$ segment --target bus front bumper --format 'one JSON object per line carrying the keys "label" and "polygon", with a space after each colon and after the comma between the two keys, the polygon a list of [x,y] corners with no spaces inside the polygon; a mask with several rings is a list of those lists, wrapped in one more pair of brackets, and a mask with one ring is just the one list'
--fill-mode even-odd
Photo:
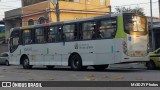
{"label": "bus front bumper", "polygon": [[121,63],[132,63],[141,62],[145,62],[149,61],[149,56],[145,56],[143,57],[126,57],[122,59]]}

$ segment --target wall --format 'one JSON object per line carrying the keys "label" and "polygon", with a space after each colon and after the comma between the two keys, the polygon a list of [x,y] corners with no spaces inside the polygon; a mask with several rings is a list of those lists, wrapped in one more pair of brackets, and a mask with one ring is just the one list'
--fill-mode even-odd
{"label": "wall", "polygon": [[[110,0],[107,0],[106,5],[100,5],[100,0],[90,0],[90,2],[84,2],[87,0],[80,0],[80,2],[71,2],[59,1],[60,16],[60,20],[63,21],[76,19],[83,18],[91,17],[95,16],[104,15],[109,12],[110,12],[110,7],[109,9],[110,4]],[[29,19],[33,19],[35,24],[39,23],[37,22],[40,17],[45,17],[46,19],[50,19],[47,21],[52,22],[56,22],[55,5],[54,6],[51,2],[45,1],[43,2],[42,2],[35,4],[23,7],[22,9],[23,15],[23,26],[28,26],[28,23]]]}
{"label": "wall", "polygon": [[47,10],[49,9],[49,5],[48,1],[43,1],[45,2],[42,2],[35,4],[23,7],[22,10],[23,15],[22,18],[23,16],[22,26],[28,26],[28,23],[29,19],[33,19],[34,20],[34,24],[37,24],[38,23],[38,19],[41,17],[45,17],[45,19],[47,15],[48,17],[48,13]]}
{"label": "wall", "polygon": [[6,41],[7,43],[7,39],[9,38],[9,32],[11,28],[19,27],[23,26],[21,25],[22,23],[22,19],[21,21],[22,17],[21,19],[22,14],[22,10],[23,9],[19,8],[17,9],[16,9],[8,11],[5,12],[5,16],[4,20],[5,24],[5,31],[6,29],[5,34]]}
{"label": "wall", "polygon": [[5,19],[13,18],[17,16],[21,16],[22,14],[22,9],[20,8],[16,8],[18,9],[15,9],[8,11],[5,12]]}

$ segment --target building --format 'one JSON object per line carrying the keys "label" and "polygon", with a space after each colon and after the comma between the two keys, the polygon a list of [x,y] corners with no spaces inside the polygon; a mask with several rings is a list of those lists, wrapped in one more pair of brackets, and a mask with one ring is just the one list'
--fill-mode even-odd
{"label": "building", "polygon": [[[51,22],[56,22],[56,19],[55,6],[57,6],[50,1],[54,1],[52,0],[22,0],[22,8],[18,8],[13,10],[7,11],[5,13],[5,17],[2,22],[1,20],[0,22],[1,24],[5,24],[5,30],[6,30],[5,34],[6,42],[9,36],[9,31],[11,28],[18,27],[26,26],[36,24],[46,23]],[[110,12],[110,0],[59,0],[60,19],[62,21],[77,19],[90,17],[102,15],[106,14]]]}
{"label": "building", "polygon": [[[160,22],[160,18],[158,17],[152,17],[152,21],[155,22]],[[149,16],[147,16],[148,22],[151,22],[151,17]]]}
{"label": "building", "polygon": [[[72,20],[77,19],[90,17],[104,15],[110,12],[110,0],[59,0],[59,7],[60,17],[60,21]],[[46,23],[51,22],[56,22],[56,12],[55,8],[56,4],[52,3],[53,0],[22,0],[22,11],[23,17],[22,15],[23,20],[22,21],[22,25],[25,26],[36,24]]]}
{"label": "building", "polygon": [[[152,17],[152,21],[153,21],[151,24],[151,17],[147,17],[148,19],[149,33],[149,41],[150,39],[149,44],[151,51],[157,50],[155,49],[160,48],[160,18],[156,17]],[[152,27],[151,29],[151,25],[152,23]]]}
{"label": "building", "polygon": [[5,13],[5,18],[3,20],[5,24],[5,36],[6,40],[7,40],[9,36],[9,32],[11,28],[17,27],[21,27],[22,25],[22,17],[21,19],[22,13],[22,9],[20,8],[18,8],[13,10],[7,11]]}

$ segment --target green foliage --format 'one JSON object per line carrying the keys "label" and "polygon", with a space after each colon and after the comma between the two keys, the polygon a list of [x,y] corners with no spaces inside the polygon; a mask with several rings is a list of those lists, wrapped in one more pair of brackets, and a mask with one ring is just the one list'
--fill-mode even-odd
{"label": "green foliage", "polygon": [[0,39],[6,38],[5,37],[5,30],[1,32],[0,33]]}
{"label": "green foliage", "polygon": [[123,7],[118,7],[114,9],[117,11],[115,12],[120,13],[124,12],[131,13],[135,13],[139,15],[145,16],[143,9],[143,8],[138,7],[132,8],[134,9]]}

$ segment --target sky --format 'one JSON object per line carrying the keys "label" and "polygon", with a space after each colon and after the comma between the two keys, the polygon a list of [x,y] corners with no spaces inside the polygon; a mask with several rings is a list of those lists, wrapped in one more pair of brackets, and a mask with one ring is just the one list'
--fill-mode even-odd
{"label": "sky", "polygon": [[[150,0],[110,0],[111,2],[111,6],[113,6],[113,9],[111,10],[115,11],[114,7],[115,9],[117,5],[118,6],[124,7],[122,6],[129,8],[129,7],[132,8],[139,7],[143,8],[146,16],[150,16],[151,15],[150,12]],[[153,9],[152,13],[154,17],[159,17],[159,13],[158,0],[152,0],[152,11]]]}
{"label": "sky", "polygon": [[[149,16],[150,16],[150,0],[110,0],[112,8],[112,12],[114,12],[116,7],[124,7],[122,6],[127,7],[133,8],[135,7],[139,7],[143,8],[146,15]],[[15,9],[21,7],[21,0],[0,0],[0,19],[1,21],[3,17],[4,19],[4,12],[10,10]],[[152,7],[153,12],[153,16],[158,17],[159,17],[158,2],[158,0],[152,0],[152,4],[153,8]]]}

